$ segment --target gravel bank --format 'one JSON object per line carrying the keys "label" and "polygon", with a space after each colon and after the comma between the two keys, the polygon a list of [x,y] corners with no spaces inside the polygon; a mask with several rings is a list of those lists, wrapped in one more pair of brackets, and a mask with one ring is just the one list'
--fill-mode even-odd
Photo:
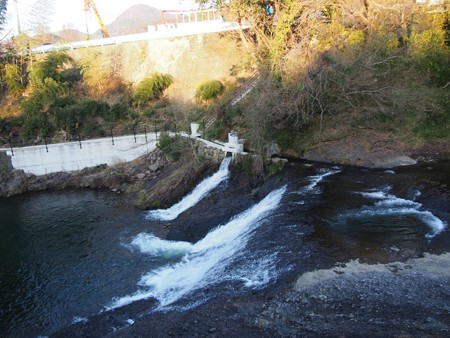
{"label": "gravel bank", "polygon": [[401,337],[448,337],[450,333],[450,253],[439,255],[426,254],[420,258],[386,264],[362,264],[356,261],[336,265],[329,269],[323,269],[304,273],[293,283],[237,296],[227,300],[214,300],[188,311],[173,311],[149,313],[149,309],[155,304],[153,300],[144,301],[92,317],[89,322],[76,324],[57,333],[54,337],[76,336],[81,337],[228,337],[236,336],[247,337],[320,337],[328,336]]}

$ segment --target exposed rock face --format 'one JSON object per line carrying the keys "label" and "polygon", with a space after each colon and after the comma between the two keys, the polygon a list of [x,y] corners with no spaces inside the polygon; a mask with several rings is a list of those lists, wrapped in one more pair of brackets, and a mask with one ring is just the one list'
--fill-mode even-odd
{"label": "exposed rock face", "polygon": [[56,190],[72,188],[110,189],[117,192],[125,192],[130,198],[131,202],[140,208],[146,209],[152,207],[167,206],[183,196],[201,179],[216,167],[224,155],[219,151],[208,149],[201,146],[186,147],[182,157],[177,161],[172,161],[158,149],[135,160],[128,163],[121,163],[110,167],[103,165],[72,172],[61,172],[38,176],[26,174],[21,170],[13,170],[0,173],[0,198],[19,194],[29,191]]}
{"label": "exposed rock face", "polygon": [[13,170],[0,174],[0,197],[4,196],[8,196],[22,193],[27,191],[27,177],[22,170]]}
{"label": "exposed rock face", "polygon": [[323,142],[319,144],[313,149],[305,153],[304,158],[308,160],[360,166],[372,168],[389,168],[406,165],[412,165],[418,162],[408,156],[411,152],[394,134],[384,134],[373,131],[369,131],[365,130],[364,133],[350,135],[340,140]]}

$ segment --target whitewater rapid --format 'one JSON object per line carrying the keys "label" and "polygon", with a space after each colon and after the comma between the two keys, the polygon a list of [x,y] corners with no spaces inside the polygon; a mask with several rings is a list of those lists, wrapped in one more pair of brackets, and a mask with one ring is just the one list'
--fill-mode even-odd
{"label": "whitewater rapid", "polygon": [[220,184],[228,179],[229,175],[229,167],[232,157],[225,157],[222,162],[218,171],[198,184],[191,193],[182,198],[182,200],[171,207],[167,209],[162,209],[152,210],[147,213],[146,219],[151,220],[167,221],[176,219],[181,213],[192,207],[196,204],[205,196]]}
{"label": "whitewater rapid", "polygon": [[[389,193],[390,186],[379,189],[374,189],[370,191],[358,191],[353,193],[361,196],[371,204],[366,203],[359,208],[348,210],[340,213],[336,219],[337,223],[344,224],[354,221],[358,223],[360,228],[368,227],[373,229],[377,228],[375,224],[382,223],[382,218],[392,220],[388,223],[393,230],[396,229],[400,230],[409,228],[409,221],[404,217],[411,217],[428,226],[429,230],[425,235],[426,238],[431,239],[440,233],[445,229],[447,224],[430,211],[423,208],[422,204],[412,200],[401,198]],[[415,197],[420,195],[420,192],[416,192]]]}
{"label": "whitewater rapid", "polygon": [[261,257],[257,263],[251,261],[247,267],[242,267],[237,271],[231,272],[226,270],[237,256],[243,251],[254,230],[270,220],[270,215],[279,205],[286,190],[286,186],[272,192],[257,204],[231,219],[228,223],[219,226],[210,232],[201,240],[194,244],[183,242],[168,241],[157,238],[150,234],[142,233],[134,238],[131,244],[145,254],[168,256],[184,252],[182,259],[177,263],[163,266],[142,276],[139,282],[141,290],[131,295],[115,299],[109,308],[115,308],[131,303],[135,301],[152,297],[157,299],[162,307],[169,305],[190,293],[207,285],[215,284],[227,280],[238,280],[247,286],[264,285],[272,279],[269,275],[271,270],[270,266],[274,264],[275,256]]}

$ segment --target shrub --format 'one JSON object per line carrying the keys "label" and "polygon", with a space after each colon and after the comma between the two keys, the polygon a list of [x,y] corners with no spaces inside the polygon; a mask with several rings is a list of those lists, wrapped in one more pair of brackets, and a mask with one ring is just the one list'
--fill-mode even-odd
{"label": "shrub", "polygon": [[424,112],[415,130],[420,136],[427,140],[446,139],[450,139],[450,109],[448,106],[448,96],[445,96],[436,100],[435,99],[432,109]]}
{"label": "shrub", "polygon": [[108,119],[112,121],[119,121],[124,120],[128,117],[129,113],[129,108],[127,104],[123,103],[116,103],[111,106],[109,113]]}
{"label": "shrub", "polygon": [[196,91],[195,96],[197,100],[202,101],[206,101],[214,99],[224,91],[224,87],[222,83],[220,81],[216,80],[211,80],[201,83],[196,89]]}
{"label": "shrub", "polygon": [[52,52],[47,56],[47,60],[34,64],[29,76],[32,83],[37,87],[46,87],[45,79],[51,79],[60,84],[62,77],[63,67],[65,63],[73,61],[71,57],[65,52]]}
{"label": "shrub", "polygon": [[204,135],[205,138],[211,140],[219,139],[225,131],[224,125],[219,121],[215,121],[213,125],[205,130]]}
{"label": "shrub", "polygon": [[90,135],[98,129],[98,124],[95,119],[97,117],[109,116],[110,109],[108,104],[104,102],[88,99],[81,100],[77,103],[74,99],[67,97],[56,99],[49,109],[49,115],[51,119],[56,127],[64,130],[69,133],[74,133],[82,128],[88,134]]}
{"label": "shrub", "polygon": [[23,87],[21,81],[20,67],[18,65],[12,64],[6,64],[5,67],[5,73],[4,80],[8,89],[9,93],[13,96],[17,96],[23,91]]}
{"label": "shrub", "polygon": [[139,83],[136,87],[134,91],[133,99],[138,105],[147,103],[151,100],[160,98],[164,91],[173,83],[173,77],[167,74],[154,73],[150,77],[146,78]]}
{"label": "shrub", "polygon": [[181,151],[182,149],[180,136],[176,136],[172,137],[166,132],[164,132],[160,134],[160,138],[157,146],[164,154],[168,155],[171,159],[175,161],[179,159],[181,156]]}
{"label": "shrub", "polygon": [[279,147],[284,151],[292,147],[294,139],[295,139],[295,134],[288,130],[284,130],[276,133],[275,140]]}

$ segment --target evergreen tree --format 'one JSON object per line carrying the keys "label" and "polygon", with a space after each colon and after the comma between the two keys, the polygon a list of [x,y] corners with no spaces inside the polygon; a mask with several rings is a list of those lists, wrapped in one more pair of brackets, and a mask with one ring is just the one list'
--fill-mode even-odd
{"label": "evergreen tree", "polygon": [[6,0],[0,0],[0,32],[5,22],[5,16],[7,9],[7,5],[8,1]]}

